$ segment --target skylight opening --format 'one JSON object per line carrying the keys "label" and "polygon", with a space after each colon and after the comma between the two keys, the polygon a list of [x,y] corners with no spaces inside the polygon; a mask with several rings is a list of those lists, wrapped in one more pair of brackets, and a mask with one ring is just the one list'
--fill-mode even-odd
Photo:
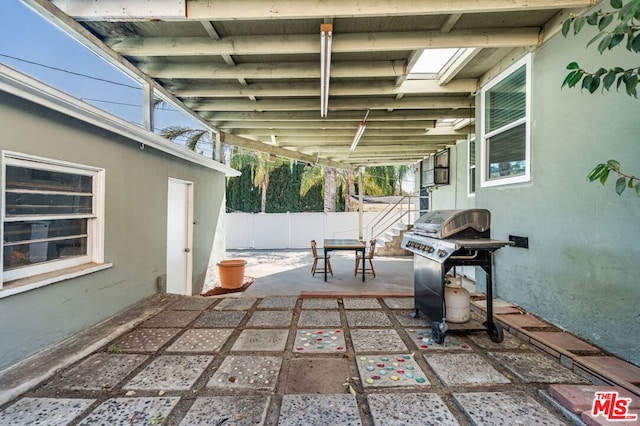
{"label": "skylight opening", "polygon": [[429,75],[427,74],[435,75],[439,74],[447,63],[455,56],[459,49],[455,48],[443,48],[441,49],[425,49],[409,72],[409,78],[415,77],[419,77],[419,75]]}

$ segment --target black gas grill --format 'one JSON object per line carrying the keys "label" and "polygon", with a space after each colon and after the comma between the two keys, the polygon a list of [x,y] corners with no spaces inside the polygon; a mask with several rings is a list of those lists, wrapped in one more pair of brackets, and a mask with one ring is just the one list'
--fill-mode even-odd
{"label": "black gas grill", "polygon": [[[494,252],[501,247],[514,244],[508,241],[494,240],[490,238],[490,211],[482,209],[467,209],[465,210],[436,210],[423,215],[416,221],[411,232],[404,233],[402,247],[414,253],[414,278],[415,318],[422,312],[431,320],[433,340],[437,343],[442,343],[448,331],[464,332],[469,331],[486,330],[493,342],[501,342],[503,338],[502,328],[493,319],[492,269]],[[445,287],[445,274],[459,266],[478,266],[484,270],[487,277],[487,321],[481,325],[470,322],[449,327],[446,322]]]}

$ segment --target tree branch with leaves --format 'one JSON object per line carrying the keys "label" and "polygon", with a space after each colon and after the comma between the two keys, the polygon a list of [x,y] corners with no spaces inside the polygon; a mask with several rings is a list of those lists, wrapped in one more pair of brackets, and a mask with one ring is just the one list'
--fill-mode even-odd
{"label": "tree branch with leaves", "polygon": [[[610,0],[610,5],[615,10],[608,12],[598,10],[586,16],[579,16],[573,15],[563,23],[562,32],[563,36],[567,37],[573,27],[573,35],[577,35],[586,25],[596,27],[599,31],[587,44],[587,48],[598,41],[597,49],[601,55],[605,51],[624,45],[629,52],[640,53],[640,0],[632,0],[625,3],[621,0]],[[609,91],[615,85],[616,90],[624,89],[627,95],[638,98],[637,89],[640,77],[640,66],[630,67],[615,66],[610,68],[602,67],[595,71],[589,71],[583,68],[576,62],[571,62],[566,67],[569,72],[562,83],[562,87],[567,86],[573,88],[580,85],[581,89],[586,89],[592,94],[602,87],[603,91]],[[611,173],[618,175],[614,191],[619,195],[627,188],[634,188],[636,193],[640,198],[640,178],[623,172],[620,163],[616,160],[610,160],[605,163],[598,164],[587,176],[588,181],[600,181],[603,186]]]}

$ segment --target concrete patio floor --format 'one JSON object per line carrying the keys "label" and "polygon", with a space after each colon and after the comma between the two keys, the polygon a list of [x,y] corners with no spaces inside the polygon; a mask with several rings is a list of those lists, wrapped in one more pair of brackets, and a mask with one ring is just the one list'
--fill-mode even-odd
{"label": "concrete patio floor", "polygon": [[[590,422],[575,405],[557,403],[565,396],[594,391],[593,385],[618,384],[591,360],[612,358],[505,302],[496,300],[497,319],[505,326],[505,341],[494,344],[485,332],[447,336],[443,346],[432,342],[426,320],[412,318],[413,298],[402,295],[413,290],[411,259],[375,259],[377,278],[353,278],[353,256],[332,255],[334,277],[327,282],[309,274],[311,258],[303,251],[271,252],[231,252],[229,257],[248,259],[247,274],[257,279],[246,291],[217,297],[183,296],[159,294],[106,321],[0,374],[0,425],[245,425],[413,425],[582,424],[603,424],[600,417]],[[633,398],[631,409],[637,410],[637,394],[628,377],[622,377],[620,392]],[[474,318],[482,322],[484,301],[479,298],[473,305]],[[631,375],[639,373],[631,368],[622,368]],[[369,297],[355,295],[364,289]]]}

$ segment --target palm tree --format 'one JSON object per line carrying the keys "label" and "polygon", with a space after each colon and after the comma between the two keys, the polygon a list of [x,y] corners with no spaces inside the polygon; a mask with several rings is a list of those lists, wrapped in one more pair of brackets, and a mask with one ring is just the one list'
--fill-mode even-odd
{"label": "palm tree", "polygon": [[266,196],[270,181],[270,173],[276,168],[284,164],[291,164],[290,160],[286,160],[283,158],[260,152],[244,150],[236,147],[231,157],[231,166],[237,169],[241,169],[245,167],[250,167],[252,175],[252,180],[255,187],[259,187],[261,191],[261,212],[266,212]]}
{"label": "palm tree", "polygon": [[212,143],[209,131],[204,129],[194,129],[186,127],[176,126],[172,126],[161,129],[158,134],[174,142],[181,139],[186,138],[185,143],[186,147],[193,151],[197,151],[197,148],[205,144],[212,145]]}

